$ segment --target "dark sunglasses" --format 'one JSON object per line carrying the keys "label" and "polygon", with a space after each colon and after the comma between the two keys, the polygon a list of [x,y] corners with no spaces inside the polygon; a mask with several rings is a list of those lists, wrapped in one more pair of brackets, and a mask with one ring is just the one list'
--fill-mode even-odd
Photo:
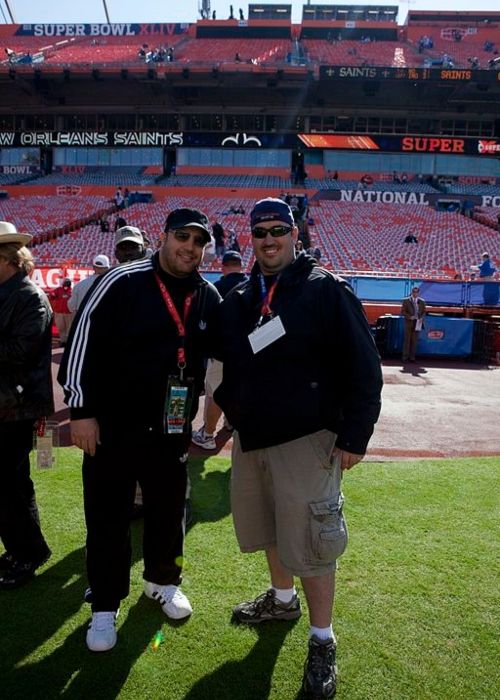
{"label": "dark sunglasses", "polygon": [[172,231],[175,239],[180,242],[185,242],[189,240],[191,236],[193,236],[194,244],[198,247],[204,247],[206,243],[205,239],[203,235],[199,235],[193,234],[191,232],[180,229],[177,229]]}
{"label": "dark sunglasses", "polygon": [[252,229],[252,237],[259,239],[264,239],[268,234],[274,237],[281,237],[291,233],[292,229],[290,227],[282,226],[275,226],[269,229],[261,227],[256,227]]}

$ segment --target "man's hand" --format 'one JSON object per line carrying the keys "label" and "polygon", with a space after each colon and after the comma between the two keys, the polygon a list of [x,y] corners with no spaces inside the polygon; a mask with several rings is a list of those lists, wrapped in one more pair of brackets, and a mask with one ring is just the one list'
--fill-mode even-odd
{"label": "man's hand", "polygon": [[99,426],[95,418],[88,418],[86,419],[72,420],[70,423],[71,438],[73,443],[78,447],[91,456],[94,456],[96,451],[96,447],[100,442]]}
{"label": "man's hand", "polygon": [[364,454],[360,455],[335,448],[332,453],[332,458],[338,458],[340,461],[340,467],[342,471],[350,469],[358,463],[364,458]]}

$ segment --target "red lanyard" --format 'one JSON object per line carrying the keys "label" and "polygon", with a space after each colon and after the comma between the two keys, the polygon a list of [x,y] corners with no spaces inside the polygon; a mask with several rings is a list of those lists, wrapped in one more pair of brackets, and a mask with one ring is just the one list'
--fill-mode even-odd
{"label": "red lanyard", "polygon": [[184,303],[183,319],[181,319],[174,303],[165,285],[155,272],[156,279],[161,293],[168,310],[177,327],[178,335],[180,342],[177,352],[178,367],[182,370],[185,368],[186,364],[184,341],[186,334],[186,323],[195,293],[191,292],[186,297]]}
{"label": "red lanyard", "polygon": [[[272,314],[271,305],[276,289],[279,280],[279,276],[271,286],[263,299],[261,309],[261,318]],[[261,276],[261,289],[265,292],[265,282],[263,276]]]}

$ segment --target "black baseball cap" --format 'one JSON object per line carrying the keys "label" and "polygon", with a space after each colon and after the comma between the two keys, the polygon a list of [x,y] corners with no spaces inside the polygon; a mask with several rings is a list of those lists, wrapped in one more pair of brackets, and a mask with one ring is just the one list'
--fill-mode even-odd
{"label": "black baseball cap", "polygon": [[223,265],[228,263],[232,263],[233,262],[242,264],[242,257],[240,253],[236,251],[227,251],[223,256],[221,261]]}
{"label": "black baseball cap", "polygon": [[201,229],[205,235],[205,243],[211,242],[212,238],[211,234],[212,230],[208,217],[202,212],[195,209],[179,208],[170,212],[166,220],[164,232],[186,227],[195,227]]}

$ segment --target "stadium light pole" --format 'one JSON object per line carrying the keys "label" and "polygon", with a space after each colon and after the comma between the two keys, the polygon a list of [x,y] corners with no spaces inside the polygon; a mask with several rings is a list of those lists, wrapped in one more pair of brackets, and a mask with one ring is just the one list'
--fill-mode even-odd
{"label": "stadium light pole", "polygon": [[106,20],[108,24],[111,24],[107,6],[106,0],[103,0],[103,5],[106,17]]}
{"label": "stadium light pole", "polygon": [[5,5],[6,7],[12,23],[15,24],[16,24],[16,20],[15,19],[9,3],[9,0],[4,0]]}

